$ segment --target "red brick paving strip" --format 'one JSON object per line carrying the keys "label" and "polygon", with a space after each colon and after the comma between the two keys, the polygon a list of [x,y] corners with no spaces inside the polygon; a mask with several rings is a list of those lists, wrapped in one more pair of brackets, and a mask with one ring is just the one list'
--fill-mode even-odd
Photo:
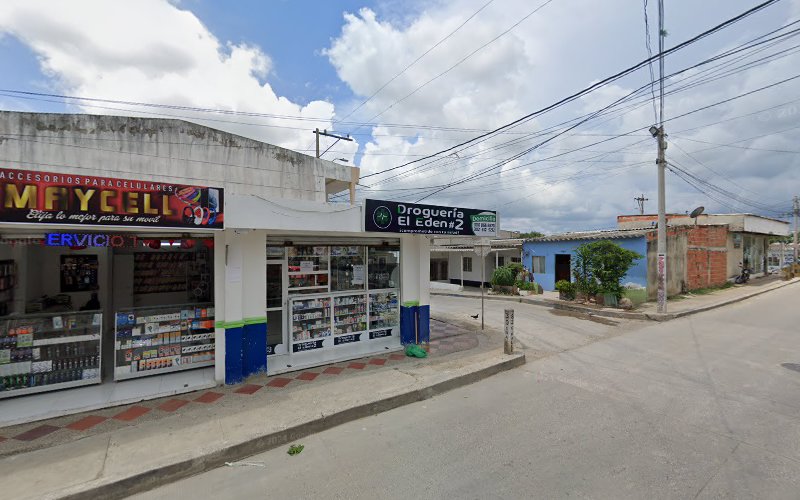
{"label": "red brick paving strip", "polygon": [[289,384],[292,380],[292,379],[281,377],[276,377],[269,381],[266,385],[270,387],[273,387],[282,388]]}
{"label": "red brick paving strip", "polygon": [[390,359],[399,361],[405,359],[406,356],[401,354],[391,354],[389,357]]}
{"label": "red brick paving strip", "polygon": [[112,417],[115,419],[123,421],[130,421],[135,419],[151,411],[151,408],[140,406],[133,406],[122,412]]}
{"label": "red brick paving strip", "polygon": [[349,368],[354,369],[358,369],[360,370],[365,368],[367,364],[358,362],[352,362],[346,367]]}
{"label": "red brick paving strip", "polygon": [[381,366],[385,364],[387,361],[386,359],[382,358],[374,358],[369,361],[369,364]]}
{"label": "red brick paving strip", "polygon": [[234,391],[235,393],[242,394],[251,395],[259,390],[263,387],[262,385],[252,384],[247,384],[239,388]]}
{"label": "red brick paving strip", "polygon": [[156,407],[160,410],[167,412],[172,412],[177,410],[189,403],[189,401],[181,399],[171,399]]}
{"label": "red brick paving strip", "polygon": [[296,377],[297,380],[312,381],[319,376],[319,373],[311,372],[304,372]]}
{"label": "red brick paving strip", "polygon": [[344,371],[344,368],[332,366],[325,369],[322,373],[332,375],[337,375]]}
{"label": "red brick paving strip", "polygon": [[107,420],[108,417],[99,416],[95,415],[90,415],[66,426],[67,428],[78,431],[84,431],[89,429]]}
{"label": "red brick paving strip", "polygon": [[32,441],[39,438],[47,435],[61,428],[45,424],[34,428],[27,431],[13,438],[19,441]]}
{"label": "red brick paving strip", "polygon": [[9,438],[6,438],[2,436],[0,436],[0,443],[2,443],[2,442],[7,440]]}
{"label": "red brick paving strip", "polygon": [[211,391],[209,391],[199,397],[194,399],[195,402],[206,403],[212,403],[216,401],[224,395],[224,394]]}

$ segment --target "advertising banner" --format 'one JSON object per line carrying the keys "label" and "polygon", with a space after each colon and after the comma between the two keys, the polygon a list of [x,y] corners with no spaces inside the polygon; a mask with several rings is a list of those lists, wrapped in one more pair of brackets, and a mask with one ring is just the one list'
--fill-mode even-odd
{"label": "advertising banner", "polygon": [[83,226],[126,226],[197,229],[223,229],[223,189],[149,181],[20,170],[0,168],[0,222],[85,225]]}
{"label": "advertising banner", "polygon": [[497,233],[497,214],[493,211],[464,208],[448,207],[366,199],[365,204],[365,231],[370,232],[410,233],[465,236],[494,237]]}

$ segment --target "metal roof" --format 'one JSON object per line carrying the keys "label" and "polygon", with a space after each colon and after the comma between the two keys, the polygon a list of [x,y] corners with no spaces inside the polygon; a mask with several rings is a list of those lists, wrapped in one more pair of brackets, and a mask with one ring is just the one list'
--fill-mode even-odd
{"label": "metal roof", "polygon": [[641,228],[637,229],[620,230],[618,229],[586,231],[578,232],[571,232],[551,235],[530,239],[526,239],[525,242],[542,242],[563,241],[603,239],[621,239],[642,237],[649,233],[655,232],[656,228]]}

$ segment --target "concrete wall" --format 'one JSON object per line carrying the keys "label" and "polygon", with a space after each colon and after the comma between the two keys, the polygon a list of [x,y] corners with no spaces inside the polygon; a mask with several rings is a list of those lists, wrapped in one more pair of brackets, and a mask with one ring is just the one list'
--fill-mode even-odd
{"label": "concrete wall", "polygon": [[[572,255],[577,247],[584,243],[589,243],[601,240],[573,240],[571,241],[531,241],[523,243],[523,263],[528,269],[532,269],[532,256],[545,256],[545,273],[534,273],[534,279],[546,290],[555,290],[555,254],[568,254]],[[648,285],[647,270],[647,264],[644,258],[637,260],[622,281],[623,284],[632,283],[644,287]],[[643,255],[647,255],[648,249],[644,236],[635,238],[620,238],[611,240],[623,247]]]}
{"label": "concrete wall", "polygon": [[149,180],[225,188],[226,195],[241,194],[322,202],[326,200],[326,179],[351,182],[351,167],[330,162],[250,139],[180,120],[84,115],[10,112],[0,110],[0,158],[4,159],[3,167],[30,170]]}
{"label": "concrete wall", "polygon": [[[675,226],[698,225],[728,225],[730,231],[745,232],[773,235],[790,235],[790,225],[786,222],[750,214],[701,214],[696,220],[685,214],[667,214],[668,225]],[[617,217],[617,229],[630,229],[648,227],[652,227],[654,222],[657,221],[657,215],[651,214],[643,215],[622,215]]]}
{"label": "concrete wall", "polygon": [[[671,229],[667,235],[667,296],[676,295],[686,290],[686,269],[687,243],[686,231],[678,231]],[[647,288],[648,300],[655,300],[657,296],[657,233],[652,233],[647,235]]]}

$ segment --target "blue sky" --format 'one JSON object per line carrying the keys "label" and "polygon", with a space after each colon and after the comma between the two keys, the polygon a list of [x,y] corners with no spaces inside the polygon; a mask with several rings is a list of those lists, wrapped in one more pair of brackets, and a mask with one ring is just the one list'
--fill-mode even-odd
{"label": "blue sky", "polygon": [[[103,0],[5,0],[0,3],[0,88],[256,113],[247,117],[113,105],[83,102],[70,105],[0,95],[0,109],[145,115],[183,118],[312,155],[313,127],[354,134],[356,142],[336,144],[323,159],[343,159],[362,168],[360,195],[413,201],[443,184],[449,187],[425,201],[501,210],[507,228],[550,231],[610,227],[616,215],[636,210],[633,198],[642,193],[654,201],[653,146],[644,133],[630,137],[619,134],[651,125],[655,118],[645,95],[635,105],[603,120],[594,120],[506,163],[507,159],[541,141],[534,134],[602,107],[650,81],[646,68],[511,131],[430,163],[418,163],[375,176],[365,177],[439,151],[538,109],[647,57],[642,0],[609,0],[601,4],[584,0],[414,0],[264,1],[148,0],[114,3]],[[668,176],[667,210],[678,212],[702,204],[710,211],[759,212],[762,200],[775,200],[764,215],[779,215],[800,185],[800,154],[792,153],[800,139],[794,125],[800,80],[794,81],[669,122],[670,159],[734,197],[706,192],[672,174]],[[796,75],[800,57],[793,35],[725,67],[736,71],[713,79],[692,72],[666,83],[681,88],[684,76],[699,84],[667,97],[667,117],[674,117]],[[667,73],[701,61],[800,18],[800,0],[785,0],[667,58]],[[675,0],[667,3],[668,48],[753,6],[751,0]],[[498,165],[490,174],[464,184],[450,184],[491,166]],[[655,1],[648,10],[653,48],[657,46]],[[339,120],[389,81],[384,89],[343,123]],[[611,137],[611,141],[593,145],[600,137]]]}

